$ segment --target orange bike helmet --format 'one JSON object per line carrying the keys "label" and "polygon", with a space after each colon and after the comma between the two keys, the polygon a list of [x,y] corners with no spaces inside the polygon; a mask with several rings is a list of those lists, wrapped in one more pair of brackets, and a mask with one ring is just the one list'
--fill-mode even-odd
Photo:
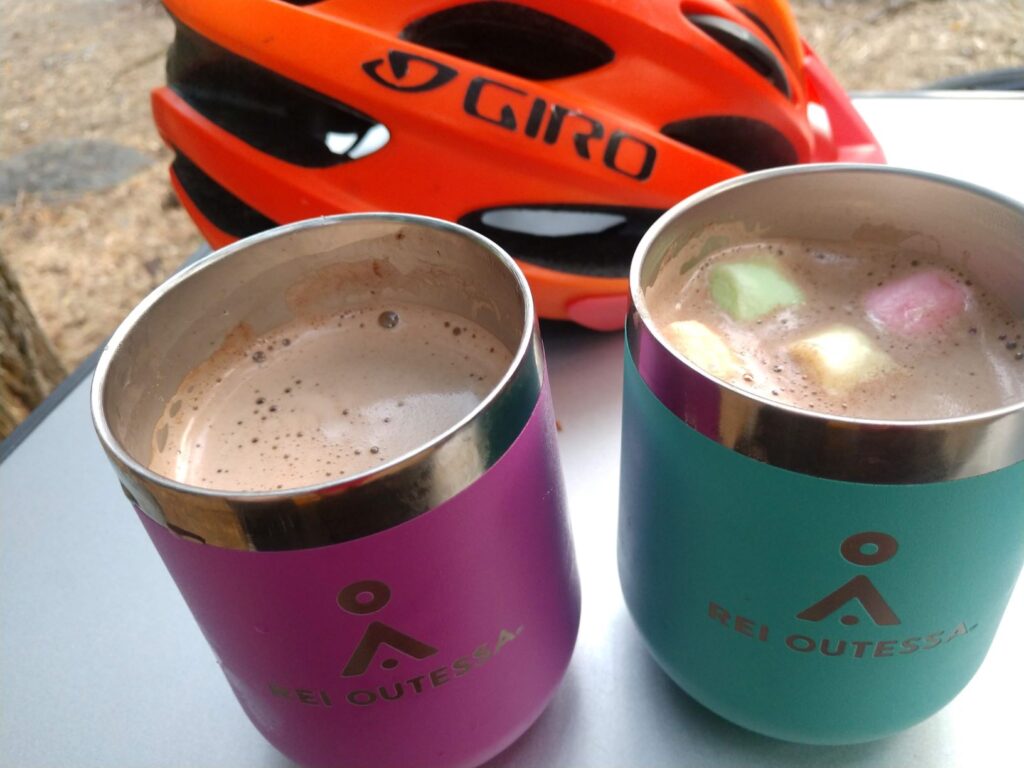
{"label": "orange bike helmet", "polygon": [[842,160],[883,161],[879,147],[841,89],[799,37],[787,4],[781,0],[611,0],[483,2],[452,0],[164,0],[178,28],[168,56],[168,85],[152,93],[158,131],[177,154],[171,168],[173,186],[209,243],[218,246],[277,224],[330,213],[387,210],[426,214],[464,223],[499,242],[519,261],[531,285],[541,317],[569,319],[599,330],[620,327],[625,313],[629,262],[637,240],[662,211],[696,190],[742,172],[795,163]]}

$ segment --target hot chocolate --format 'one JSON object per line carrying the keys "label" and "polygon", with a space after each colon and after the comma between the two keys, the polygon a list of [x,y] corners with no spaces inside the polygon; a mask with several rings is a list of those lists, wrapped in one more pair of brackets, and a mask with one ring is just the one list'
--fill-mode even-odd
{"label": "hot chocolate", "polygon": [[940,419],[991,410],[1024,399],[1024,322],[986,293],[966,272],[918,254],[876,246],[779,240],[738,246],[717,252],[680,278],[678,268],[664,267],[645,296],[653,322],[675,349],[709,373],[762,396],[802,408],[853,417],[890,420]]}
{"label": "hot chocolate", "polygon": [[258,337],[242,326],[213,355],[186,376],[155,427],[150,469],[186,484],[227,491],[263,491],[309,486],[370,470],[419,447],[463,419],[489,394],[509,368],[512,353],[488,331],[460,316],[430,307],[394,302],[384,306],[352,310],[336,316],[299,320]]}

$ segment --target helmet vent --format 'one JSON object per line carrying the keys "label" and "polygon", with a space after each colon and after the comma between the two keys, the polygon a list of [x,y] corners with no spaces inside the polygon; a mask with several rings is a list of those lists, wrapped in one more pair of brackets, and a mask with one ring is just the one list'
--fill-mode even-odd
{"label": "helmet vent", "polygon": [[769,26],[754,12],[746,8],[737,6],[737,9],[753,22],[773,42],[775,46],[781,50],[781,46],[777,38]]}
{"label": "helmet vent", "polygon": [[660,209],[619,206],[559,204],[523,204],[473,211],[463,216],[457,222],[494,240],[518,260],[557,271],[600,277],[622,277],[627,276],[635,247],[644,233],[664,211]]}
{"label": "helmet vent", "polygon": [[168,85],[194,109],[215,124],[261,152],[299,166],[320,168],[360,159],[384,147],[390,138],[388,129],[370,117],[327,96],[307,88],[226,50],[177,22],[175,39],[168,53],[167,70]]}
{"label": "helmet vent", "polygon": [[712,116],[677,121],[662,127],[661,132],[670,138],[749,172],[774,167],[796,164],[798,160],[797,152],[790,142],[776,129],[769,124],[750,118],[735,116]]}
{"label": "helmet vent", "polygon": [[475,2],[444,10],[422,18],[412,23],[403,30],[402,37],[410,42],[505,72],[515,76],[536,80],[545,80],[578,75],[606,64],[614,58],[614,51],[595,36],[571,24],[545,13],[510,2]]}
{"label": "helmet vent", "polygon": [[171,166],[173,172],[185,194],[208,221],[220,230],[236,238],[243,238],[277,226],[276,223],[249,206],[215,181],[183,154],[177,151]]}
{"label": "helmet vent", "polygon": [[687,14],[686,18],[698,28],[740,59],[761,76],[765,78],[778,90],[789,99],[791,93],[786,75],[782,65],[775,53],[758,37],[745,27],[727,19],[707,14]]}

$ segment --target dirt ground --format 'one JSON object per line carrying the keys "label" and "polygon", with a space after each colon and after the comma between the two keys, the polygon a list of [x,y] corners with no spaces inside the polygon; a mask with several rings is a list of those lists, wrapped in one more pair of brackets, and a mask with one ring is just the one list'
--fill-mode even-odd
{"label": "dirt ground", "polygon": [[[69,369],[89,354],[140,299],[195,250],[201,239],[171,193],[165,170],[170,157],[152,127],[147,92],[163,81],[164,52],[172,36],[172,25],[156,0],[0,0],[0,163],[42,143],[60,139],[104,139],[143,152],[152,162],[112,188],[84,193],[19,193],[11,203],[0,205],[0,250],[13,266],[42,325]],[[843,84],[850,90],[884,90],[916,88],[947,77],[998,68],[1024,65],[1024,0],[797,0],[793,3],[802,31]]]}

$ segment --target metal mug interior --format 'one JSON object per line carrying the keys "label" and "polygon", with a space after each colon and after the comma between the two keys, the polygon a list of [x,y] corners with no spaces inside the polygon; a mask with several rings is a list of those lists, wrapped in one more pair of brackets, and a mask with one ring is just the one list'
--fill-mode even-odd
{"label": "metal mug interior", "polygon": [[[539,398],[543,368],[533,304],[525,278],[509,256],[493,242],[463,227],[423,216],[378,213],[331,216],[276,228],[223,248],[174,276],[143,300],[114,333],[98,361],[91,394],[94,424],[129,499],[146,515],[180,535],[208,544],[235,549],[260,550],[299,549],[347,541],[381,531],[428,511],[467,487],[499,459],[525,426]],[[148,469],[154,427],[182,380],[244,322],[259,336],[303,314],[332,314],[389,300],[409,302],[453,312],[481,325],[506,345],[514,357],[509,368],[487,397],[464,419],[422,445],[371,470],[311,486],[273,491],[231,492],[192,487]]]}
{"label": "metal mug interior", "polygon": [[781,238],[913,247],[971,275],[973,280],[1020,316],[1024,313],[1024,205],[969,183],[927,173],[875,165],[825,164],[773,169],[729,180],[691,196],[665,213],[640,241],[632,266],[630,284],[632,307],[626,330],[630,351],[643,379],[667,408],[704,435],[740,453],[778,467],[824,478],[857,482],[901,484],[951,480],[988,473],[1024,460],[1024,401],[965,417],[916,421],[884,421],[820,413],[761,397],[702,371],[673,349],[652,321],[644,295],[663,269],[678,270],[681,276],[698,265],[708,253],[744,243]]}

